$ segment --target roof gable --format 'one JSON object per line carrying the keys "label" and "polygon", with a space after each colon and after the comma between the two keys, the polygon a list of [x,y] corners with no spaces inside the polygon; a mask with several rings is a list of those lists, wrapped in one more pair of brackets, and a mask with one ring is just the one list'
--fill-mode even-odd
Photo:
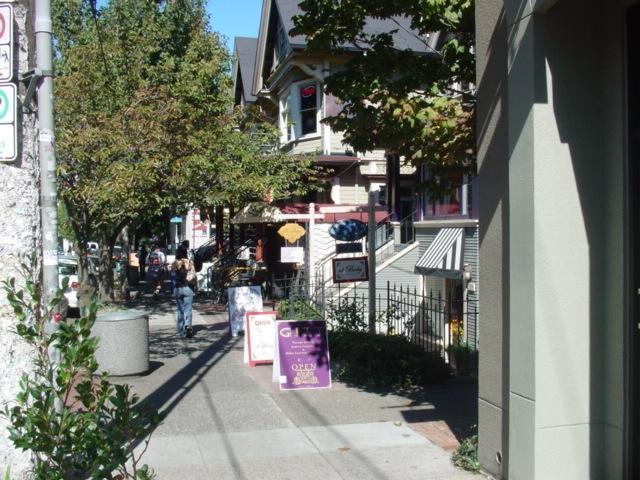
{"label": "roof gable", "polygon": [[249,103],[255,102],[257,98],[253,93],[253,88],[254,71],[256,59],[256,54],[258,42],[258,38],[240,37],[234,38],[234,55],[235,59],[233,76],[234,84],[234,92],[241,87],[245,101]]}
{"label": "roof gable", "polygon": [[[299,6],[301,0],[263,0],[262,12],[261,17],[253,84],[253,95],[263,88],[263,78],[267,78],[274,61],[273,51],[268,51],[267,47],[273,42],[280,42],[279,48],[290,52],[294,50],[303,50],[307,45],[306,38],[301,35],[291,35],[290,31],[294,28],[293,17],[304,13]],[[419,53],[427,53],[431,49],[427,45],[428,39],[421,38],[417,32],[411,29],[411,20],[407,17],[395,17],[384,19],[369,17],[366,22],[363,33],[370,34],[377,34],[395,31],[392,35],[395,47],[401,50],[409,50]],[[351,45],[345,44],[344,49],[359,50]]]}

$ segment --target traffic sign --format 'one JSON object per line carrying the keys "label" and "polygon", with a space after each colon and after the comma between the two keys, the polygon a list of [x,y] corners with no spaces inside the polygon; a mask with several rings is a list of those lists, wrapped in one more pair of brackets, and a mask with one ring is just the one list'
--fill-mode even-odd
{"label": "traffic sign", "polygon": [[10,81],[13,76],[13,5],[1,4],[0,7],[0,82]]}
{"label": "traffic sign", "polygon": [[15,161],[17,154],[17,136],[16,113],[16,86],[13,84],[0,84],[0,161]]}

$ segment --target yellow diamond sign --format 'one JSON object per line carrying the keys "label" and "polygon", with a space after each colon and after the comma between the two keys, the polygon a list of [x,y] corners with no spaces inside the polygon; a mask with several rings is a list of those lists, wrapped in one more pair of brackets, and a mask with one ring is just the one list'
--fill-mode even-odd
{"label": "yellow diamond sign", "polygon": [[300,225],[296,223],[288,223],[283,226],[278,230],[278,234],[282,237],[286,239],[290,244],[295,242],[305,235],[305,229]]}

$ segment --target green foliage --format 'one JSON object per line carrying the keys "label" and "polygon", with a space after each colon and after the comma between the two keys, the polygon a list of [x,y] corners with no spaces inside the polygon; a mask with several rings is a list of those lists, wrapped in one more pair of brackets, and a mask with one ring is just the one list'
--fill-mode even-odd
{"label": "green foliage", "polygon": [[329,341],[332,364],[332,372],[336,379],[358,385],[380,388],[393,388],[417,386],[446,381],[450,376],[450,369],[439,354],[427,352],[402,336],[373,334],[363,331],[344,331],[329,331]]}
{"label": "green foliage", "polygon": [[277,153],[261,155],[263,145],[273,143],[276,133],[256,119],[247,119],[243,113],[232,109],[231,59],[219,35],[208,29],[204,3],[200,0],[158,2],[150,0],[110,0],[97,6],[94,0],[61,0],[53,3],[55,46],[55,103],[59,198],[65,205],[69,225],[81,249],[87,241],[98,241],[105,251],[100,254],[100,291],[105,296],[111,294],[113,280],[111,250],[123,226],[135,227],[159,215],[193,206],[203,208],[230,204],[240,207],[249,200],[261,200],[267,193],[276,199],[301,194],[312,188],[318,175],[308,159],[288,159]]}
{"label": "green foliage", "polygon": [[457,467],[472,472],[480,472],[480,465],[478,459],[478,438],[477,434],[464,439],[452,455],[452,462]]}
{"label": "green foliage", "polygon": [[331,326],[331,330],[338,333],[348,331],[367,331],[368,327],[368,322],[365,317],[363,309],[357,302],[350,299],[343,298],[336,303],[330,303],[328,307],[327,317]]}
{"label": "green foliage", "polygon": [[302,319],[307,320],[322,319],[322,314],[307,301],[304,299],[296,299],[292,301],[290,300],[283,300],[278,306],[278,314],[280,319]]}
{"label": "green foliage", "polygon": [[443,382],[450,377],[450,369],[438,353],[427,352],[403,336],[399,335],[389,326],[394,324],[400,314],[398,309],[393,307],[377,315],[377,323],[387,324],[387,334],[373,334],[368,332],[367,313],[362,305],[352,299],[345,298],[328,308],[327,317],[330,325],[329,340],[333,366],[332,370],[337,379],[355,384],[380,388],[408,387]]}
{"label": "green foliage", "polygon": [[[90,335],[98,307],[95,299],[81,318],[73,323],[62,323],[50,334],[49,314],[61,300],[63,292],[59,289],[48,306],[42,305],[42,288],[37,282],[27,279],[24,290],[18,289],[14,278],[3,282],[3,289],[17,319],[15,331],[33,350],[33,373],[24,372],[20,380],[20,389],[14,404],[6,406],[2,414],[9,422],[9,437],[16,448],[32,452],[35,463],[33,473],[35,478],[57,480],[73,478],[110,479],[118,478],[143,479],[154,478],[151,470],[145,465],[140,465],[140,458],[146,449],[151,434],[161,421],[161,415],[140,402],[127,385],[115,385],[110,383],[106,375],[96,376],[98,367],[95,357],[97,339]],[[144,447],[141,453],[134,453],[134,447],[141,442]]]}
{"label": "green foliage", "polygon": [[463,376],[464,375],[477,375],[478,365],[478,358],[479,352],[471,347],[466,343],[454,343],[449,346],[449,352],[451,363],[455,370],[457,375]]}
{"label": "green foliage", "polygon": [[[475,97],[469,86],[475,82],[474,33],[474,0],[392,0],[383,2],[372,0],[305,0],[299,5],[305,14],[294,18],[294,34],[306,35],[310,52],[346,54],[350,57],[344,67],[326,79],[326,91],[340,100],[341,112],[325,120],[333,129],[344,132],[346,142],[360,152],[382,147],[403,157],[414,165],[425,164],[438,181],[429,181],[430,194],[436,195],[448,192],[458,180],[461,172],[475,173]],[[364,28],[367,17],[389,20],[392,26],[388,32]],[[396,31],[408,35],[418,46],[412,50],[394,44],[393,35]],[[410,33],[397,21],[398,17],[410,18]],[[439,41],[431,43],[440,31]]]}

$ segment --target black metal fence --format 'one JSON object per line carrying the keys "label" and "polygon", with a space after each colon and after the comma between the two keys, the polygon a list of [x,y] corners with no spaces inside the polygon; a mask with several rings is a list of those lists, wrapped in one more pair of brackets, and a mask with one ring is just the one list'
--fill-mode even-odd
{"label": "black metal fence", "polygon": [[321,318],[327,321],[331,329],[336,327],[365,330],[374,325],[377,334],[400,335],[430,352],[439,353],[459,375],[469,375],[477,372],[478,341],[477,336],[479,315],[476,301],[442,296],[438,293],[424,292],[402,285],[387,284],[377,289],[372,309],[370,308],[368,287],[366,283],[346,286],[339,284],[310,284],[303,279],[294,277],[274,280],[271,287],[271,297],[279,301],[279,313],[282,318]]}

